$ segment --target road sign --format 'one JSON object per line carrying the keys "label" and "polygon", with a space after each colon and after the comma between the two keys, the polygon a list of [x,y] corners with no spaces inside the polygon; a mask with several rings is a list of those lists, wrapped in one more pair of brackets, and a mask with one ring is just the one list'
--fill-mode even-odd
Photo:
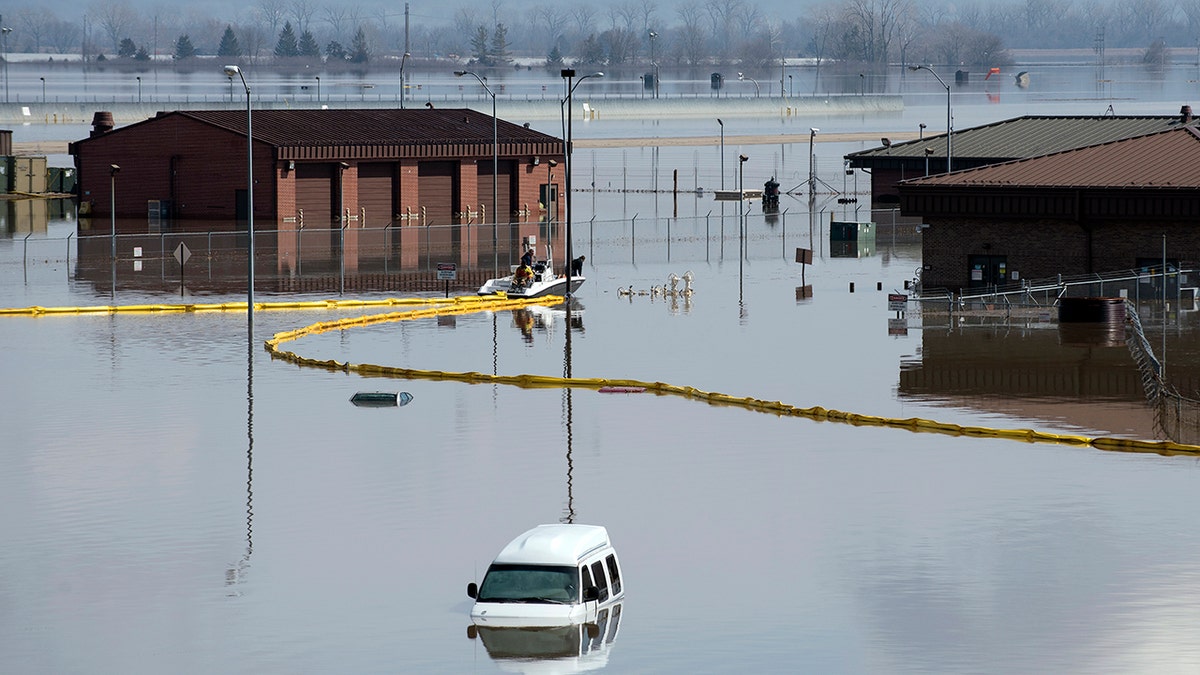
{"label": "road sign", "polygon": [[191,256],[190,250],[182,241],[174,250],[173,254],[175,258],[180,265],[184,265]]}

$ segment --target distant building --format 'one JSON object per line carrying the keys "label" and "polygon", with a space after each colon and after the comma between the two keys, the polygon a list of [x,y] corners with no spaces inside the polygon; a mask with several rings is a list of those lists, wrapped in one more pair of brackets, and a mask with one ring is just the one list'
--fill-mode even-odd
{"label": "distant building", "polygon": [[[1192,125],[1174,125],[1169,130],[978,168],[899,182],[899,208],[905,217],[917,217],[927,225],[922,236],[923,263],[922,286],[967,289],[1015,283],[1028,278],[1039,278],[1161,266],[1165,243],[1168,265],[1200,259],[1200,132]],[[1180,280],[1194,287],[1196,280]]]}
{"label": "distant building", "polygon": [[[343,221],[370,227],[536,221],[547,183],[561,184],[561,176],[550,176],[547,161],[563,159],[563,140],[501,119],[496,122],[496,201],[493,205],[493,117],[468,109],[421,109],[257,110],[252,113],[255,229],[324,228]],[[151,209],[167,220],[246,220],[247,211],[247,114],[237,109],[163,112],[153,118],[114,130],[110,113],[96,113],[91,137],[70,144],[69,153],[74,156],[82,212],[107,216],[113,208],[121,219],[144,217]],[[116,201],[109,190],[116,183]],[[114,178],[112,165],[121,167]]]}
{"label": "distant building", "polygon": [[[1024,116],[953,132],[951,168],[958,171],[1093,145],[1180,127],[1194,123],[1190,107],[1184,106],[1177,116]],[[877,209],[894,206],[900,198],[897,187],[900,181],[946,173],[947,153],[946,133],[930,133],[921,139],[896,143],[887,142],[879,147],[845,155],[848,167],[869,170],[871,177],[872,206]]]}

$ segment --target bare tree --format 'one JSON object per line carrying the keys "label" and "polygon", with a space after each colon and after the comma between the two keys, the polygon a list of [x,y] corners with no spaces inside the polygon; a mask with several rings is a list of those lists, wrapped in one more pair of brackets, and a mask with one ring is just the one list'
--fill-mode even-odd
{"label": "bare tree", "polygon": [[551,45],[557,45],[562,36],[569,19],[567,12],[554,5],[549,4],[545,5],[536,5],[530,10],[531,24],[543,26],[545,34],[542,38],[548,37]]}
{"label": "bare tree", "polygon": [[296,22],[295,31],[298,35],[310,30],[310,25],[313,15],[318,11],[312,0],[291,0],[290,8],[290,13]]}
{"label": "bare tree", "polygon": [[706,55],[706,34],[704,30],[704,13],[697,0],[686,0],[675,7],[681,25],[675,30],[678,34],[675,43],[679,51],[680,60],[689,65],[696,65],[702,62]]}
{"label": "bare tree", "polygon": [[21,27],[21,31],[30,43],[30,47],[36,54],[42,51],[43,41],[56,26],[58,22],[56,16],[48,9],[44,7],[24,8],[17,11],[17,21]]}
{"label": "bare tree", "polygon": [[259,20],[266,28],[267,34],[273,35],[277,34],[285,19],[287,12],[285,0],[259,0],[256,4],[256,13]]}
{"label": "bare tree", "polygon": [[595,22],[596,10],[589,5],[579,4],[569,10],[570,15],[574,21],[576,33],[580,35],[587,35],[595,29]]}
{"label": "bare tree", "polygon": [[96,24],[110,42],[114,52],[122,38],[128,36],[130,30],[137,20],[138,14],[123,0],[102,0],[88,7],[88,16],[92,17]]}
{"label": "bare tree", "polygon": [[349,6],[340,4],[334,4],[324,6],[325,21],[329,26],[331,33],[330,38],[343,43],[347,43],[346,36],[346,27],[358,25]]}
{"label": "bare tree", "polygon": [[82,38],[82,30],[80,26],[72,22],[61,21],[56,18],[47,33],[47,47],[55,53],[62,54],[81,51],[80,46]]}

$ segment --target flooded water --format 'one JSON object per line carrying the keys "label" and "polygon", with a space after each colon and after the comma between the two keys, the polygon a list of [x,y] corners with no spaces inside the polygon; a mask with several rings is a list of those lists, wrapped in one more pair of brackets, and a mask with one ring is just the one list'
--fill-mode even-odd
{"label": "flooded water", "polygon": [[[1,459],[0,670],[7,672],[694,672],[967,673],[1058,672],[1190,672],[1200,666],[1196,558],[1200,542],[1190,514],[1200,507],[1196,459],[815,421],[673,396],[361,376],[273,360],[261,345],[278,331],[389,309],[259,311],[249,335],[245,312],[0,317],[0,363],[6,388]],[[1121,438],[1163,438],[1126,345],[1074,340],[1040,317],[997,322],[911,310],[899,322],[886,301],[920,266],[920,242],[880,235],[873,250],[839,258],[828,245],[828,220],[870,212],[826,198],[813,220],[798,202],[772,224],[753,205],[743,230],[736,206],[690,195],[673,204],[671,196],[615,191],[576,194],[575,248],[587,255],[586,281],[569,318],[562,309],[484,312],[386,323],[307,336],[285,347],[305,357],[419,369],[639,380],[868,415]],[[566,637],[554,660],[531,660],[536,645],[513,638],[503,649],[469,637],[467,588],[507,541],[533,524],[562,521],[606,525],[621,557],[627,597],[620,622],[595,640]],[[111,285],[82,273],[71,213],[25,233],[12,215],[0,248],[0,293],[8,307],[176,302],[173,273],[150,272],[147,283]],[[720,179],[719,160],[701,150],[623,148],[577,152],[577,183],[632,180],[638,190],[670,174],[649,166],[696,168],[701,185]],[[1164,329],[1148,314],[1149,337],[1183,378],[1197,364],[1194,315],[1179,315]],[[807,169],[807,147],[780,145],[751,149],[745,182]],[[397,407],[357,407],[348,400],[358,391],[408,392],[412,402]],[[830,143],[818,149],[826,180],[840,184],[840,156],[859,145]],[[244,300],[235,277],[203,287],[205,301]],[[666,298],[649,290],[691,271],[693,295]],[[257,301],[337,297],[337,292],[282,293],[261,287]],[[894,129],[894,120],[840,121],[841,126]],[[814,249],[814,264],[802,270],[794,261],[797,246]],[[685,121],[679,134],[712,134],[706,121]],[[603,133],[637,136],[640,122]],[[986,103],[962,112],[986,122]],[[382,298],[397,294],[380,291],[343,297]]]}

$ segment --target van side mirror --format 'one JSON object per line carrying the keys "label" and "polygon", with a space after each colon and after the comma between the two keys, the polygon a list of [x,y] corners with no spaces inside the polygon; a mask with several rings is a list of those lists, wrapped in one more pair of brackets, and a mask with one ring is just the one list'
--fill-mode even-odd
{"label": "van side mirror", "polygon": [[478,585],[474,582],[472,582],[467,585],[467,596],[473,599],[477,597],[478,593]]}
{"label": "van side mirror", "polygon": [[599,590],[597,586],[593,585],[585,589],[583,593],[583,600],[586,602],[597,601],[599,598]]}

